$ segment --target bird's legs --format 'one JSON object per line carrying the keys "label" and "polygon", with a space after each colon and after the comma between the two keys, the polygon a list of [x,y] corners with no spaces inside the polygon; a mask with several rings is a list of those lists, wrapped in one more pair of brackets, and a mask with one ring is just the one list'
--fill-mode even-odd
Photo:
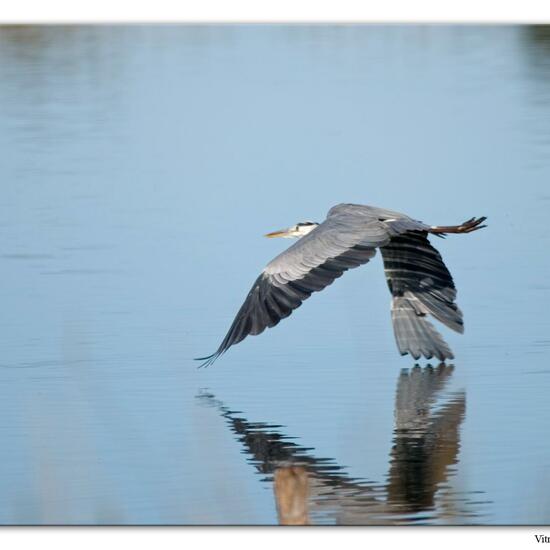
{"label": "bird's legs", "polygon": [[429,229],[429,233],[443,235],[449,233],[469,233],[485,227],[487,225],[480,225],[487,219],[485,216],[480,218],[476,218],[474,217],[466,221],[459,225],[455,226],[433,226]]}

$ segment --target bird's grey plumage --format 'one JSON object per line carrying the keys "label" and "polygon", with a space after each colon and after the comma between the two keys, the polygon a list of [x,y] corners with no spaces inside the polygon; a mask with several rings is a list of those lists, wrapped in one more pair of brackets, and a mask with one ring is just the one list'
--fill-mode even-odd
{"label": "bird's grey plumage", "polygon": [[312,293],[323,289],[348,270],[368,262],[376,254],[376,248],[381,248],[388,284],[393,295],[392,317],[397,344],[400,352],[418,358],[423,354],[426,358],[437,357],[441,360],[454,357],[450,349],[426,318],[430,314],[453,330],[463,332],[462,316],[454,301],[456,292],[453,281],[439,254],[428,242],[427,235],[433,228],[404,214],[369,206],[340,203],[329,211],[326,220],[271,261],[256,280],[217,351],[210,356],[200,359],[210,364],[231,347],[243,340],[246,336],[259,334],[269,327],[273,327],[299,307]]}
{"label": "bird's grey plumage", "polygon": [[416,359],[423,355],[427,358],[436,357],[441,360],[454,358],[452,352],[441,336],[427,319],[428,313],[451,329],[463,333],[463,324],[462,313],[455,303],[456,291],[452,276],[444,264],[440,255],[430,244],[424,231],[412,231],[393,237],[388,244],[381,248],[387,282],[393,297],[392,304],[392,318],[396,340],[399,350],[403,354],[409,353]]}

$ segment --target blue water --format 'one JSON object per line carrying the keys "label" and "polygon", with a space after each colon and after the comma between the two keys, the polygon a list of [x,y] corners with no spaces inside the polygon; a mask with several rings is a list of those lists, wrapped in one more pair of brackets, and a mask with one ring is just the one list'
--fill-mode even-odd
{"label": "blue water", "polygon": [[[546,524],[550,522],[550,399],[550,262],[547,224],[550,194],[550,31],[545,27],[484,26],[193,26],[1,27],[0,32],[0,304],[0,524],[258,524],[297,523]],[[401,211],[430,224],[455,224],[475,215],[487,215],[489,227],[479,232],[433,240],[455,278],[466,325],[464,336],[441,329],[457,356],[450,367],[398,355],[389,314],[390,299],[379,258],[347,274],[270,331],[243,341],[206,370],[191,359],[215,351],[259,271],[291,241],[263,239],[262,234],[306,220],[322,221],[330,207],[341,202],[369,204]]]}

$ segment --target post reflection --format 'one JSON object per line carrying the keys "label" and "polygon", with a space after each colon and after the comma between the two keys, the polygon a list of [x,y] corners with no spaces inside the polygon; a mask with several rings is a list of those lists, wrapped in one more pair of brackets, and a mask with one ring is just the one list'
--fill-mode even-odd
{"label": "post reflection", "polygon": [[[314,449],[297,445],[283,431],[282,426],[248,420],[226,406],[211,393],[203,392],[198,397],[218,409],[258,472],[265,475],[263,481],[272,482],[279,523],[283,525],[302,525],[318,523],[355,524],[392,524],[418,522],[454,522],[467,523],[469,518],[476,516],[476,505],[459,491],[452,491],[447,481],[454,473],[460,447],[460,427],[465,417],[465,392],[444,392],[453,371],[453,366],[441,365],[435,369],[430,366],[403,371],[398,378],[395,402],[395,420],[387,479],[381,483],[351,477],[333,459],[316,457]],[[438,491],[442,492],[439,505],[437,499]]]}

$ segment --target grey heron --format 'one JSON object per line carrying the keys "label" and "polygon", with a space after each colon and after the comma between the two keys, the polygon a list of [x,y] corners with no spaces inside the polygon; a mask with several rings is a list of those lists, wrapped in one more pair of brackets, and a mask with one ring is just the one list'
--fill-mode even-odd
{"label": "grey heron", "polygon": [[486,217],[472,218],[457,226],[431,226],[400,213],[371,206],[351,204],[339,204],[330,209],[323,223],[302,222],[283,230],[268,233],[266,237],[298,238],[295,243],[271,261],[256,280],[217,351],[209,356],[196,359],[203,362],[201,366],[208,366],[231,347],[250,335],[257,335],[287,317],[314,292],[322,290],[346,271],[368,262],[375,255],[377,247],[381,251],[387,283],[392,296],[391,315],[396,342],[401,356],[410,353],[416,360],[423,356],[427,359],[435,357],[442,361],[454,358],[451,349],[427,318],[428,314],[454,331],[463,333],[463,315],[455,302],[456,290],[453,280],[439,253],[428,241],[429,233],[442,237],[449,233],[468,233],[483,228]]}

